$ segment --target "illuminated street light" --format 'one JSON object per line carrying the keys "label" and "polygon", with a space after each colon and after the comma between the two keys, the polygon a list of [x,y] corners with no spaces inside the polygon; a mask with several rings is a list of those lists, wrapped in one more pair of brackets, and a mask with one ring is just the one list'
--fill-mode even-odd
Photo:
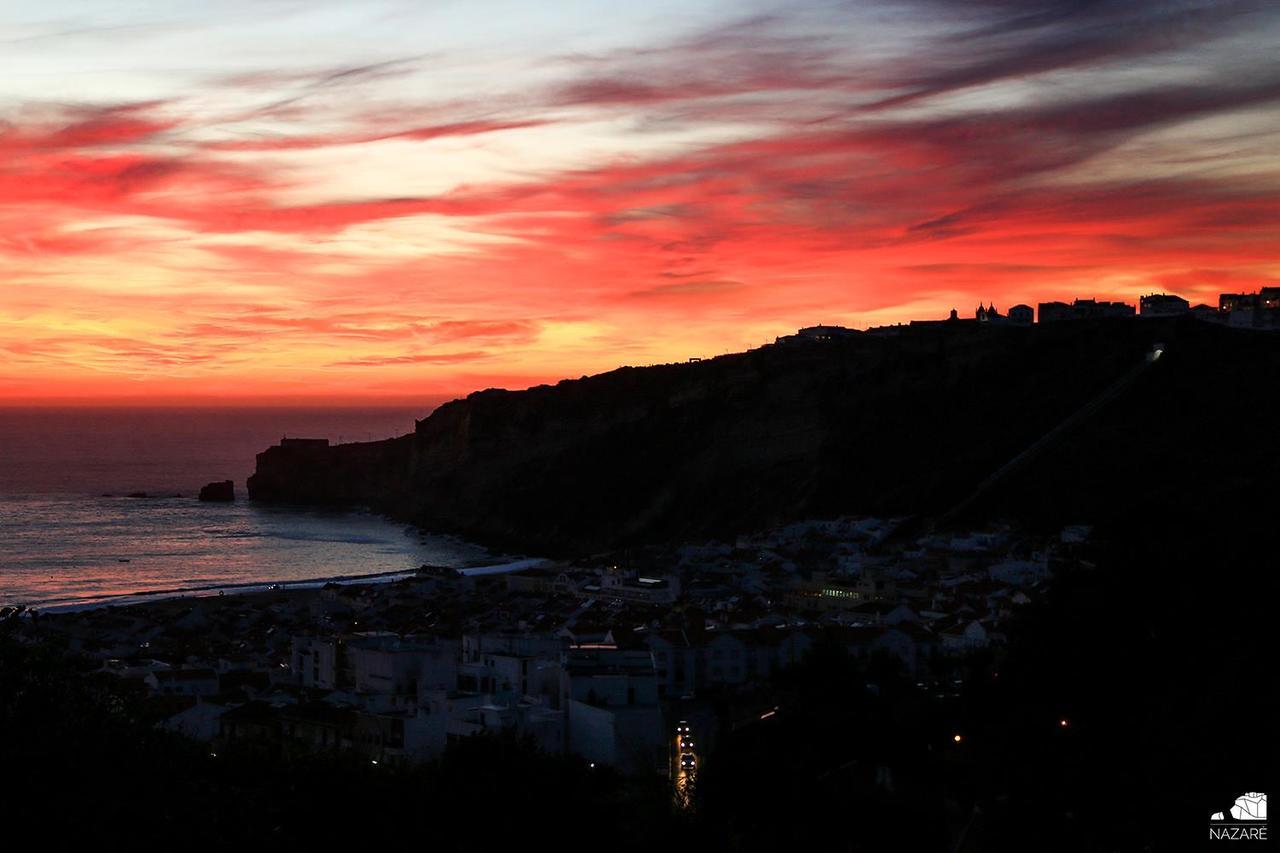
{"label": "illuminated street light", "polygon": [[957,733],[953,735],[953,741],[958,744],[962,742],[963,738],[961,734]]}

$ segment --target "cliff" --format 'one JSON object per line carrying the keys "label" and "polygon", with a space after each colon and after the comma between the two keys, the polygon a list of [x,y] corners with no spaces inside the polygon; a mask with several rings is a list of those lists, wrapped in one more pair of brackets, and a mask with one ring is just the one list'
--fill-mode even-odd
{"label": "cliff", "polygon": [[287,439],[257,455],[255,473],[246,481],[250,498],[255,500],[312,505],[367,505],[398,516],[411,482],[407,478],[413,443],[412,435],[375,442],[330,445],[327,440]]}
{"label": "cliff", "polygon": [[[1273,377],[1280,374],[1280,338],[1273,334],[1229,329],[1182,318],[1079,321],[1024,328],[950,324],[905,328],[895,336],[860,334],[843,339],[778,345],[697,363],[631,368],[518,392],[487,390],[441,406],[405,437],[367,444],[280,446],[261,453],[248,490],[254,500],[367,504],[397,518],[491,542],[553,554],[663,540],[698,539],[820,514],[865,513],[935,516],[962,503],[968,514],[999,514],[1037,523],[1104,522],[1145,501],[1146,509],[1190,500],[1278,472],[1273,436],[1280,434]],[[986,478],[1087,406],[1086,415],[975,501],[967,501]],[[1159,342],[1162,358],[1123,384]]]}

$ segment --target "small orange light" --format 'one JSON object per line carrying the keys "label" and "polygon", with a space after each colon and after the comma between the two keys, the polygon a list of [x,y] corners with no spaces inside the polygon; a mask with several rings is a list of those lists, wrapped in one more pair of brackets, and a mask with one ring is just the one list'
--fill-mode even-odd
{"label": "small orange light", "polygon": [[1069,722],[1065,717],[1059,720],[1060,727],[1065,728],[1069,726]]}
{"label": "small orange light", "polygon": [[957,733],[953,736],[953,740],[955,743],[959,743],[963,740],[962,735]]}

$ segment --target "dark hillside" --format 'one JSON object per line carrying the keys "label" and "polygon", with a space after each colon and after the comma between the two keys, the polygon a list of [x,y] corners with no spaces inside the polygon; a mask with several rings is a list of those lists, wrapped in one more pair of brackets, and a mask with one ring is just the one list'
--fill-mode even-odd
{"label": "dark hillside", "polygon": [[641,541],[696,539],[811,516],[845,513],[938,515],[964,501],[985,478],[1140,365],[1158,342],[1164,355],[1115,397],[991,489],[969,510],[1049,523],[1106,520],[1138,500],[1179,502],[1254,483],[1259,464],[1273,472],[1277,462],[1265,436],[1280,434],[1273,378],[1280,364],[1276,335],[1223,328],[1185,318],[1069,322],[1028,328],[990,327],[964,323],[905,328],[896,336],[862,334],[844,340],[778,345],[700,363],[632,368],[519,392],[489,390],[443,406],[420,423],[412,438],[298,454],[274,448],[262,454],[249,490],[254,499],[367,503],[403,519],[489,541],[552,553],[606,548]]}
{"label": "dark hillside", "polygon": [[1147,523],[1144,519],[1220,517],[1235,508],[1272,506],[1276,482],[1280,482],[1280,335],[1243,332],[1190,322],[1178,326],[1159,362],[1127,390],[1035,460],[1008,478],[976,512],[1008,516],[1039,525],[1057,525],[1072,519],[1104,524]]}

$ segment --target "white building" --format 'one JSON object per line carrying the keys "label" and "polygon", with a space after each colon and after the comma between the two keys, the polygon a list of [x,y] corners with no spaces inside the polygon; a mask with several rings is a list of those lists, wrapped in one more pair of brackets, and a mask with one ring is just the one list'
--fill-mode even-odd
{"label": "white building", "polygon": [[666,766],[667,750],[658,693],[658,681],[651,653],[648,649],[571,648],[565,655],[561,705],[567,713],[567,749],[594,763],[611,765],[634,771],[644,771]]}
{"label": "white building", "polygon": [[355,637],[346,643],[346,656],[356,691],[416,697],[421,689],[451,689],[457,682],[459,648],[457,643],[384,634]]}
{"label": "white building", "polygon": [[178,712],[161,723],[161,728],[188,738],[201,741],[210,741],[219,734],[219,720],[222,714],[228,710],[228,706],[210,702],[198,701],[195,705]]}
{"label": "white building", "polygon": [[1047,578],[1049,573],[1047,560],[1029,560],[1009,559],[994,564],[988,568],[988,573],[991,579],[1002,583],[1020,586],[1029,586]]}
{"label": "white building", "polygon": [[190,696],[211,696],[219,693],[219,683],[217,673],[210,669],[171,669],[154,671],[145,676],[144,681],[153,692],[159,695]]}
{"label": "white building", "polygon": [[335,640],[309,636],[293,636],[291,640],[290,666],[294,683],[310,688],[325,689],[335,689],[338,685],[338,646]]}
{"label": "white building", "polygon": [[990,644],[990,636],[987,630],[979,620],[959,620],[949,625],[939,627],[938,632],[942,649],[947,652],[960,653],[985,648]]}

